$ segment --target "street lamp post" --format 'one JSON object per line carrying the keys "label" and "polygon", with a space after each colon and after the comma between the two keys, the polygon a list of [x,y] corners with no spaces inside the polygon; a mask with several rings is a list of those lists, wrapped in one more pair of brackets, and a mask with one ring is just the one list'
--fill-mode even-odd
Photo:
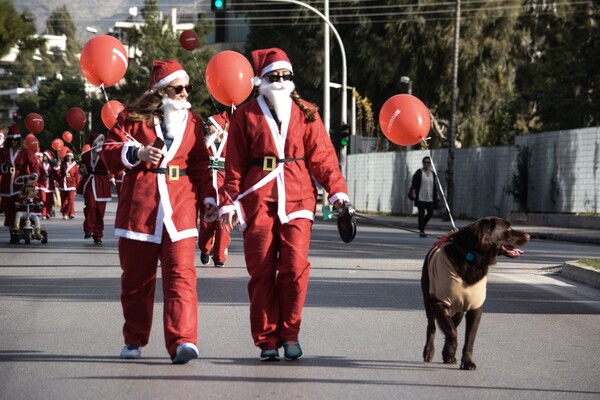
{"label": "street lamp post", "polygon": [[401,76],[400,81],[402,83],[407,85],[407,93],[410,95],[412,95],[412,81],[410,77],[406,76]]}
{"label": "street lamp post", "polygon": [[[347,98],[346,94],[347,86],[347,70],[346,55],[344,46],[340,36],[335,27],[329,20],[328,18],[315,8],[298,0],[262,0],[260,1],[286,3],[290,3],[302,6],[310,10],[319,16],[327,25],[331,30],[339,43],[342,59],[342,92],[341,123],[342,125],[347,123]],[[346,165],[346,152],[344,148],[340,153],[340,166],[344,175],[345,175]],[[327,85],[328,80],[326,80],[324,85]],[[324,49],[327,53],[330,49]]]}

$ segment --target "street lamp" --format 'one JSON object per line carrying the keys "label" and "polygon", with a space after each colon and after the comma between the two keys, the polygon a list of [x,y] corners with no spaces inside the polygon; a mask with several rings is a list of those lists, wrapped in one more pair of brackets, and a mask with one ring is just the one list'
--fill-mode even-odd
{"label": "street lamp", "polygon": [[404,84],[407,84],[407,93],[410,95],[412,95],[412,81],[410,77],[406,76],[401,76],[400,78],[400,82]]}

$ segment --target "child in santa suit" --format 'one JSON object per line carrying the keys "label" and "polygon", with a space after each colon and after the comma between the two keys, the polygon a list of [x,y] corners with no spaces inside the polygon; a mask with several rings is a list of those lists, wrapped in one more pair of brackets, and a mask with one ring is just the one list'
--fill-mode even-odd
{"label": "child in santa suit", "polygon": [[45,179],[39,179],[37,183],[38,183],[40,197],[44,203],[44,207],[42,211],[42,219],[51,219],[54,203],[55,180],[59,178],[59,170],[55,168],[56,164],[54,161],[54,154],[49,150],[44,151],[42,154],[42,162],[41,167],[44,172]]}
{"label": "child in santa suit", "polygon": [[84,218],[83,227],[85,240],[92,237],[95,244],[102,244],[106,203],[112,200],[110,182],[111,177],[107,168],[99,155],[102,149],[105,140],[105,136],[99,133],[92,133],[88,140],[91,147],[89,151],[82,153],[81,158],[82,165],[81,169],[84,173],[80,185],[82,194],[84,198]]}
{"label": "child in santa suit", "polygon": [[[18,197],[21,189],[28,181],[37,180],[40,175],[40,165],[34,153],[22,145],[22,140],[20,130],[16,124],[9,127],[7,138],[3,146],[0,150],[0,197],[2,197],[2,206],[5,216],[4,226],[13,227],[16,212],[14,204]],[[26,179],[20,177],[25,175],[31,176]]]}
{"label": "child in santa suit", "polygon": [[119,196],[115,225],[122,271],[121,284],[121,301],[125,323],[123,329],[125,345],[121,351],[121,358],[140,358],[142,348],[149,342],[157,276],[157,267],[160,261],[164,304],[164,331],[166,347],[173,363],[182,364],[198,357],[197,341],[198,329],[195,253],[198,231],[197,227],[198,203],[204,203],[207,218],[216,213],[216,193],[211,183],[212,177],[208,168],[209,160],[203,136],[203,123],[200,117],[191,111],[187,99],[190,93],[189,76],[177,61],[155,61],[150,80],[150,89],[122,112],[107,137],[101,156],[110,171],[126,170]]}
{"label": "child in santa suit", "polygon": [[[213,186],[217,191],[222,186],[224,179],[224,167],[226,151],[227,133],[229,118],[226,112],[209,117],[204,127],[205,131],[205,140],[210,159],[210,166]],[[204,210],[201,206],[200,215],[198,246],[201,252],[201,262],[205,265],[209,263],[211,249],[213,253],[213,259],[215,267],[223,267],[225,263],[227,255],[227,251],[230,241],[230,231],[222,228],[220,222],[216,219],[208,222],[204,217]]]}
{"label": "child in santa suit", "polygon": [[76,192],[80,179],[79,167],[78,166],[71,151],[67,151],[64,157],[64,159],[60,166],[60,174],[58,182],[61,200],[61,212],[63,216],[63,219],[71,219],[75,218],[75,198]]}
{"label": "child in santa suit", "polygon": [[34,229],[33,232],[35,238],[39,240],[43,240],[43,236],[41,232],[41,212],[44,206],[44,204],[40,198],[38,189],[36,188],[34,184],[27,184],[22,187],[21,191],[14,204],[16,211],[15,220],[12,228],[18,231],[21,229],[21,220],[27,213]]}
{"label": "child in santa suit", "polygon": [[256,76],[254,80],[260,94],[257,98],[238,107],[232,114],[227,148],[226,175],[220,198],[221,222],[230,229],[237,218],[243,232],[245,261],[250,278],[249,284],[251,332],[255,345],[261,348],[260,361],[279,360],[279,347],[284,346],[284,355],[287,360],[297,360],[303,353],[298,340],[310,269],[308,256],[311,233],[317,202],[317,190],[310,172],[330,195],[329,202],[339,209],[349,200],[345,181],[339,169],[337,156],[324,126],[314,106],[300,98],[295,91],[293,70],[290,60],[280,48],[252,51]]}

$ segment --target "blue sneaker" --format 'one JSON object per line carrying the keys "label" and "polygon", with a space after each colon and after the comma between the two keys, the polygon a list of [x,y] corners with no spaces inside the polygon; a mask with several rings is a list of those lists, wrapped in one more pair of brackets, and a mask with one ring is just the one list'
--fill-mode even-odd
{"label": "blue sneaker", "polygon": [[276,347],[275,349],[262,349],[260,355],[260,361],[279,361],[279,351]]}
{"label": "blue sneaker", "polygon": [[294,341],[286,341],[283,343],[284,351],[284,357],[286,360],[291,361],[296,360],[302,358],[303,354],[302,350],[298,341]]}
{"label": "blue sneaker", "polygon": [[172,364],[184,364],[188,363],[192,359],[198,358],[199,353],[197,348],[194,344],[190,343],[182,343],[177,347],[176,354],[172,360]]}
{"label": "blue sneaker", "polygon": [[136,345],[125,345],[122,350],[120,354],[120,358],[125,359],[137,359],[141,358],[141,347]]}

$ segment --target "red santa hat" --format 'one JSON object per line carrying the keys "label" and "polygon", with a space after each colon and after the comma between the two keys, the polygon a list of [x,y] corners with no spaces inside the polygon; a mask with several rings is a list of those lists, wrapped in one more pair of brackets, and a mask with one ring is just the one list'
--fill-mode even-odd
{"label": "red santa hat", "polygon": [[178,78],[185,77],[190,78],[178,61],[174,60],[168,60],[164,61],[160,60],[155,60],[153,63],[153,70],[150,79],[150,91],[154,91],[161,88],[166,87],[169,83]]}
{"label": "red santa hat", "polygon": [[21,139],[21,134],[20,129],[17,124],[12,124],[14,125],[9,126],[8,130],[8,134],[7,138],[10,139]]}
{"label": "red santa hat", "polygon": [[103,134],[99,133],[93,133],[89,136],[88,140],[88,144],[92,147],[96,147],[101,139],[103,141],[105,138]]}
{"label": "red santa hat", "polygon": [[267,49],[262,49],[256,50],[251,53],[255,69],[256,76],[252,79],[255,86],[259,86],[261,82],[261,78],[269,72],[280,69],[286,69],[293,73],[291,62],[285,52],[278,48],[271,48]]}
{"label": "red santa hat", "polygon": [[213,115],[208,118],[209,122],[216,127],[219,132],[227,129],[227,125],[229,124],[229,117],[226,111],[222,112],[223,113]]}
{"label": "red santa hat", "polygon": [[45,153],[44,154],[48,157],[49,160],[53,160],[54,158],[54,156],[52,152],[53,151],[47,150],[43,152]]}

